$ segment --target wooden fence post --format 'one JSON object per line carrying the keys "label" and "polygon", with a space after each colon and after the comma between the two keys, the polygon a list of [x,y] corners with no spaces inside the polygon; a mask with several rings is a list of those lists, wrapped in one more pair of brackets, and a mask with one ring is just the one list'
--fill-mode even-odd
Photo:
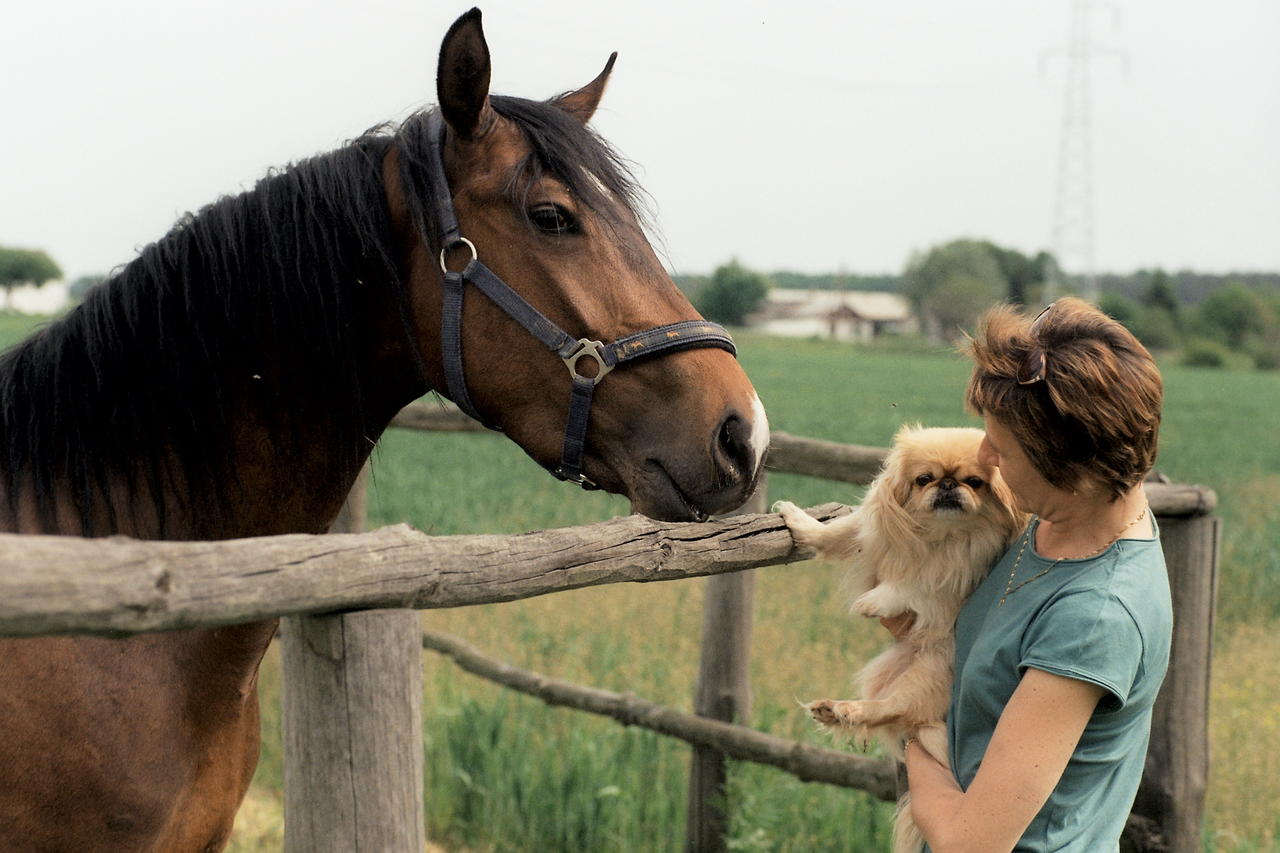
{"label": "wooden fence post", "polygon": [[[422,682],[420,624],[416,611],[387,610],[286,618],[283,635],[284,683],[282,706],[285,771],[285,850],[294,853],[377,853],[381,851],[422,851],[425,845],[421,714]],[[366,475],[362,472],[332,530],[336,532],[359,532],[364,528]]]}
{"label": "wooden fence post", "polygon": [[1193,514],[1188,517],[1158,517],[1169,575],[1175,616],[1169,671],[1153,711],[1152,733],[1144,774],[1124,841],[1125,849],[1148,853],[1192,853],[1201,849],[1201,827],[1209,767],[1208,723],[1213,630],[1218,571],[1220,518]]}
{"label": "wooden fence post", "polygon": [[[745,722],[750,718],[751,694],[749,674],[755,570],[712,576],[706,580],[699,672],[695,696],[695,711],[698,715],[727,722]],[[723,753],[713,748],[695,746],[692,750],[684,853],[723,853],[727,850],[728,810],[726,802],[726,762]],[[767,512],[766,500],[767,486],[763,473],[756,490],[746,504],[734,514]]]}

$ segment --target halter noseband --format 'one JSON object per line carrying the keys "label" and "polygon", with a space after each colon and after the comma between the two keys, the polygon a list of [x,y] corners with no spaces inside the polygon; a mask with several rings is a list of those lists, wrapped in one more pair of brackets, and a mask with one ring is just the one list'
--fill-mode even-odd
{"label": "halter noseband", "polygon": [[[427,164],[427,176],[437,204],[436,221],[440,230],[440,263],[443,274],[442,335],[443,368],[450,397],[466,414],[492,429],[499,429],[483,420],[469,397],[462,361],[461,336],[463,293],[469,282],[564,361],[573,380],[560,464],[548,470],[556,477],[591,490],[598,487],[582,473],[582,463],[593,393],[600,381],[618,365],[658,354],[696,348],[720,348],[736,356],[736,347],[724,327],[701,319],[664,325],[623,337],[609,344],[586,338],[574,339],[524,299],[479,260],[475,245],[460,234],[444,169],[442,153],[445,125],[438,113],[430,117],[431,151]],[[450,271],[444,261],[447,251],[465,245],[472,257],[461,272]],[[585,358],[596,362],[595,375],[587,376],[578,371],[578,363]]]}

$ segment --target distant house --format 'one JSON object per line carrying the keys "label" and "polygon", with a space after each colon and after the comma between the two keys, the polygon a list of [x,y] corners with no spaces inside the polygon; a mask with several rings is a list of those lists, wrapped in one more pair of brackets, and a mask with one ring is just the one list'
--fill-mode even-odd
{"label": "distant house", "polygon": [[895,293],[864,291],[831,291],[772,288],[760,308],[747,318],[748,325],[773,334],[798,337],[819,337],[850,341],[867,342],[885,333],[899,334],[916,332],[917,326],[907,300]]}
{"label": "distant house", "polygon": [[[50,315],[57,314],[65,308],[69,300],[67,282],[60,280],[47,282],[42,286],[23,285],[13,288],[7,305],[11,310],[32,315]],[[5,304],[0,301],[0,308]],[[4,298],[0,295],[0,300]]]}

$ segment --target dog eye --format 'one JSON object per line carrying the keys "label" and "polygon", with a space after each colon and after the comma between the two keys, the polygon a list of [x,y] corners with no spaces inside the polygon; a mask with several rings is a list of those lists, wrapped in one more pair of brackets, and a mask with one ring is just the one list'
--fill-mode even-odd
{"label": "dog eye", "polygon": [[934,478],[931,474],[926,473],[918,475],[915,479],[916,486],[924,487],[934,480]]}
{"label": "dog eye", "polygon": [[981,478],[975,477],[969,477],[963,482],[972,489],[977,490],[986,484]]}

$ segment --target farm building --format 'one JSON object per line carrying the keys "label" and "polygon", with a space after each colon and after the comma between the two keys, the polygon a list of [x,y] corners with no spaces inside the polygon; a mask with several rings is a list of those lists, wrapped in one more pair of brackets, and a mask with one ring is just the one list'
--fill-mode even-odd
{"label": "farm building", "polygon": [[772,334],[797,337],[823,337],[841,340],[866,342],[886,333],[893,334],[912,333],[917,328],[907,300],[895,293],[864,291],[831,291],[773,288],[760,308],[748,317],[748,324]]}

